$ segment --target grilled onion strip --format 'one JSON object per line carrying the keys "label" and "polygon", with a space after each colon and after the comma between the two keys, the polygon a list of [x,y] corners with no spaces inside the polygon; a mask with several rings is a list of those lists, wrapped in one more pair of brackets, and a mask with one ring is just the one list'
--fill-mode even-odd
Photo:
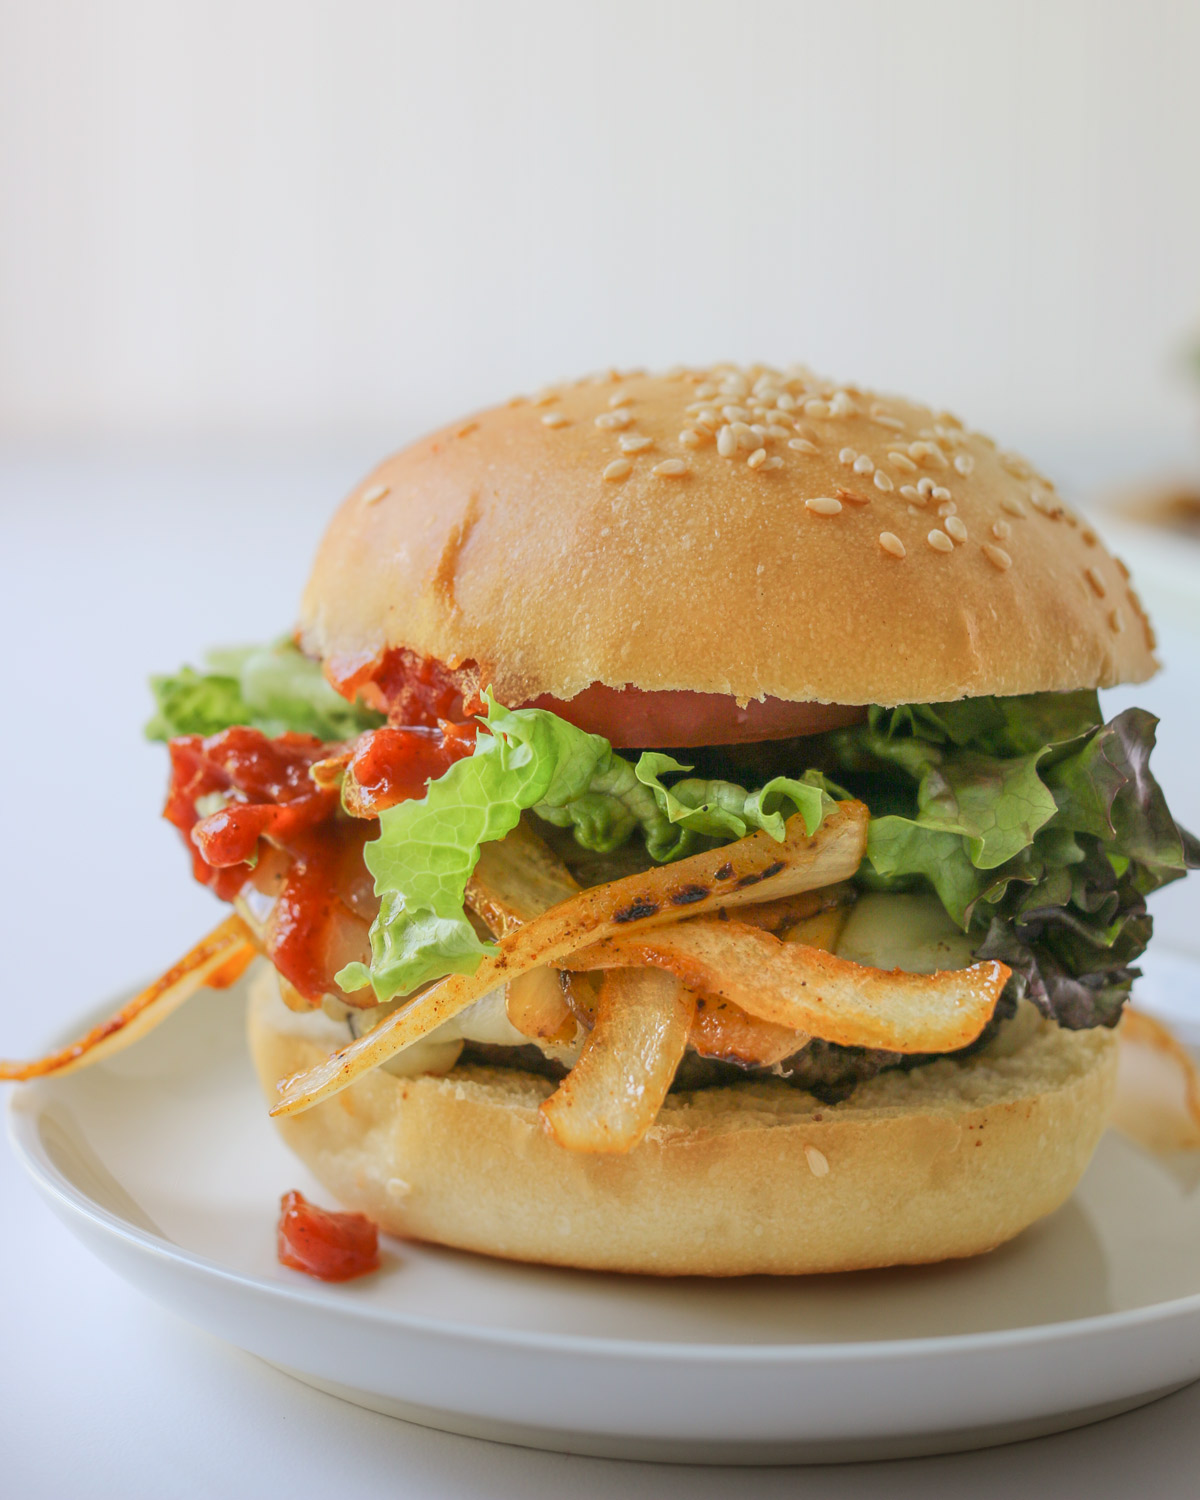
{"label": "grilled onion strip", "polygon": [[228,917],[159,978],[119,1010],[80,1039],[55,1052],[30,1062],[0,1061],[0,1081],[23,1081],[52,1074],[61,1075],[87,1067],[119,1052],[154,1029],[201,987],[223,989],[234,983],[257,953],[247,927],[238,915]]}
{"label": "grilled onion strip", "polygon": [[575,1152],[623,1154],[636,1145],[655,1121],[685,1052],[696,1007],[695,997],[672,975],[649,969],[633,969],[606,973],[600,991],[595,1025],[574,1068],[539,1109],[557,1143]]}
{"label": "grilled onion strip", "polygon": [[979,1035],[992,1013],[1010,971],[998,961],[979,962],[969,968],[927,975],[870,968],[803,944],[782,942],[767,933],[740,923],[697,920],[658,931],[616,935],[567,957],[562,967],[582,970],[653,965],[673,973],[689,987],[736,1005],[755,1017],[845,1046],[879,1048],[898,1053],[947,1052],[967,1045]]}
{"label": "grilled onion strip", "polygon": [[682,916],[789,895],[848,879],[857,870],[865,848],[868,814],[863,803],[849,801],[833,807],[812,837],[798,814],[789,820],[781,843],[760,832],[731,845],[583,891],[529,921],[499,941],[497,952],[485,956],[472,975],[449,975],[388,1016],[365,1035],[308,1070],[283,1082],[273,1115],[296,1114],[333,1095],[454,1016],[485,993],[540,965],[564,966],[559,961],[585,945],[614,934],[676,921]]}

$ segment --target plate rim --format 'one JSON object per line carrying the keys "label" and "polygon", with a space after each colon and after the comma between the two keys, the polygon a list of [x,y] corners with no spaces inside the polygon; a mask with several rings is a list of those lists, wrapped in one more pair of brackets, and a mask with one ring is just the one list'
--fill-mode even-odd
{"label": "plate rim", "polygon": [[[1200,1314],[1200,1291],[1139,1307],[1013,1328],[907,1338],[770,1344],[677,1342],[507,1329],[453,1322],[348,1299],[321,1285],[296,1284],[241,1271],[146,1231],[95,1201],[46,1156],[37,1129],[39,1084],[58,1080],[34,1080],[15,1086],[6,1106],[7,1136],[20,1163],[37,1187],[70,1215],[93,1224],[139,1253],[277,1300],[343,1314],[353,1321],[407,1330],[413,1334],[535,1352],[680,1363],[799,1365],[890,1361],[1017,1349],[1048,1344],[1063,1344]],[[60,1031],[51,1045],[61,1045],[58,1037],[78,1035],[93,1014],[107,1013],[113,1001],[88,1008],[81,1020]],[[245,985],[240,980],[228,993],[235,996]],[[122,991],[116,1004],[137,990]],[[536,1262],[517,1262],[538,1271]]]}

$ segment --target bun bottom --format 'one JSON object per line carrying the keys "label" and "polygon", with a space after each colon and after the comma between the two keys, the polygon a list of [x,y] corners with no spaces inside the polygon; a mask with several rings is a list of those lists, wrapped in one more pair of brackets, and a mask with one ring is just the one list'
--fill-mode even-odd
{"label": "bun bottom", "polygon": [[[711,1276],[837,1272],[970,1256],[994,1248],[1063,1203],[1078,1183],[1104,1128],[1115,1090],[1117,1038],[1108,1030],[1066,1031],[1025,1008],[993,1047],[961,1062],[948,1060],[876,1076],[837,1106],[825,1104],[773,1078],[669,1096],[654,1128],[625,1156],[583,1155],[564,1150],[543,1130],[537,1106],[554,1088],[546,1078],[514,1069],[461,1065],[445,1076],[396,1077],[378,1070],[306,1113],[278,1120],[283,1138],[338,1201],[371,1216],[386,1233],[524,1261],[619,1272]],[[264,1094],[273,1101],[278,1080],[319,1061],[329,1049],[301,1033],[279,998],[273,971],[265,967],[252,988],[248,1040]]]}

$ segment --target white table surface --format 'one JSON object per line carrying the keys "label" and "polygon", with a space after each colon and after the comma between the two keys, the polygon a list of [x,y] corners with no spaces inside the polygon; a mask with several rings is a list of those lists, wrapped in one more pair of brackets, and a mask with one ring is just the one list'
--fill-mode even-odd
{"label": "white table surface", "polygon": [[[217,918],[213,900],[190,881],[175,833],[158,819],[165,774],[163,749],[142,742],[146,673],[195,659],[206,644],[266,638],[286,628],[322,521],[377,451],[370,442],[288,456],[277,450],[0,453],[0,638],[7,642],[0,741],[6,795],[0,885],[5,982],[0,994],[0,1054],[25,1056],[94,1001],[164,967]],[[1200,1384],[1140,1411],[1076,1432],[983,1453],[837,1469],[739,1471],[624,1465],[497,1446],[411,1427],[314,1392],[163,1312],[89,1257],[39,1202],[6,1148],[0,1146],[0,1494],[17,1497],[314,1495],[491,1496],[723,1495],[921,1496],[970,1494],[977,1499],[1033,1493],[1173,1497],[1194,1493],[1200,1466]],[[1180,819],[1200,827],[1200,668],[1185,575],[1145,577],[1144,592],[1161,625],[1165,671],[1152,685],[1106,699],[1113,708],[1135,700],[1164,716],[1157,767]],[[1166,891],[1156,906],[1162,936],[1200,954],[1196,885]]]}

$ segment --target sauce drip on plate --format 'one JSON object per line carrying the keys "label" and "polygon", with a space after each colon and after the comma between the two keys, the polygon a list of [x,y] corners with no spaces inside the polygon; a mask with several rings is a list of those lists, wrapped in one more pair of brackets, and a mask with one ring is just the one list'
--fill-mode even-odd
{"label": "sauce drip on plate", "polygon": [[377,1226],[364,1214],[326,1211],[312,1204],[299,1191],[291,1191],[281,1197],[281,1212],[277,1230],[277,1256],[282,1264],[324,1281],[341,1282],[369,1273],[380,1267]]}

